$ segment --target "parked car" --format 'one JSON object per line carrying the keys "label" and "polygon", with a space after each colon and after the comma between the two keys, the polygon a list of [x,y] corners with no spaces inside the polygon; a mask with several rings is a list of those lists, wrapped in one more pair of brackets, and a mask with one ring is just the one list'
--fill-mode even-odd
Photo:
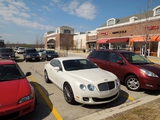
{"label": "parked car", "polygon": [[146,58],[145,57],[140,55],[137,53],[125,50],[95,50],[88,55],[87,58],[88,59],[95,63],[101,68],[105,70],[109,71],[113,73],[119,78],[121,82],[125,83],[126,87],[130,90],[137,91],[141,89],[158,90],[160,90],[160,65],[157,64],[150,61]]}
{"label": "parked car", "polygon": [[82,57],[59,57],[61,58],[57,58],[53,59],[44,66],[44,76],[45,80],[47,83],[52,82],[62,90],[64,95],[64,99],[70,104],[80,103],[85,104],[99,104],[106,103],[110,102],[114,100],[119,96],[120,90],[120,83],[118,78],[112,73],[104,70],[96,66],[95,64],[88,60]]}
{"label": "parked car", "polygon": [[29,113],[34,110],[35,107],[37,102],[36,101],[36,97],[34,89],[28,81],[27,77],[32,74],[30,73],[32,72],[27,72],[25,75],[19,66],[15,61],[11,60],[1,60],[0,63],[0,97],[0,120],[16,119],[17,118]]}
{"label": "parked car", "polygon": [[46,50],[42,52],[41,57],[43,59],[44,59],[48,61],[54,58],[55,58],[59,57],[58,53],[52,50]]}
{"label": "parked car", "polygon": [[37,51],[40,56],[41,59],[42,56],[42,52],[46,50],[44,49],[39,49],[41,50],[37,50]]}
{"label": "parked car", "polygon": [[17,52],[17,54],[23,54],[25,49],[24,47],[18,47]]}
{"label": "parked car", "polygon": [[15,54],[13,49],[11,48],[7,48],[3,47],[5,48],[0,48],[0,59],[10,59],[15,60]]}
{"label": "parked car", "polygon": [[23,54],[23,57],[26,62],[33,60],[34,61],[40,61],[40,57],[36,49],[34,48],[29,48],[25,49],[25,50]]}

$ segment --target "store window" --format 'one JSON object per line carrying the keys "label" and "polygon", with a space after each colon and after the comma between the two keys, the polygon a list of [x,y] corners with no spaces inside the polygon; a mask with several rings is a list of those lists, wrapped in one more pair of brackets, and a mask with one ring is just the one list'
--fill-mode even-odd
{"label": "store window", "polygon": [[66,30],[65,28],[64,33],[71,33],[71,31],[67,29]]}
{"label": "store window", "polygon": [[157,9],[156,10],[156,16],[160,15],[160,8],[159,8]]}

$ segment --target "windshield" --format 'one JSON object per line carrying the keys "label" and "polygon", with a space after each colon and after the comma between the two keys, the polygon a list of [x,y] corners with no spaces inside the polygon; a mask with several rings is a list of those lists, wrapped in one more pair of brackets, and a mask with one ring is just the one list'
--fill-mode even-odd
{"label": "windshield", "polygon": [[29,49],[25,51],[28,53],[37,53],[36,49]]}
{"label": "windshield", "polygon": [[18,66],[14,65],[0,65],[0,82],[3,81],[9,80],[13,80],[18,79],[26,77],[25,76]]}
{"label": "windshield", "polygon": [[12,49],[0,49],[0,53],[14,52],[13,51]]}
{"label": "windshield", "polygon": [[55,54],[55,51],[46,51],[46,53],[53,54]]}
{"label": "windshield", "polygon": [[146,58],[141,55],[140,55],[136,53],[122,53],[123,56],[129,63],[134,64],[150,64],[151,62]]}
{"label": "windshield", "polygon": [[67,60],[63,61],[63,64],[66,71],[78,70],[87,69],[98,68],[95,64],[90,61],[86,59],[76,59],[74,60]]}

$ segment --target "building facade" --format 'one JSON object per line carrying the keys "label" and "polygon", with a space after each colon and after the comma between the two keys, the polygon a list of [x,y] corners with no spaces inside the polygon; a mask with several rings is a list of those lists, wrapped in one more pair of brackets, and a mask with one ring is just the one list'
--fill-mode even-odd
{"label": "building facade", "polygon": [[78,50],[86,50],[86,36],[85,32],[76,32],[78,33],[74,33],[74,37],[73,38],[74,44],[73,49]]}
{"label": "building facade", "polygon": [[[61,44],[65,34],[65,38],[70,39],[68,40],[73,40],[70,44],[74,50],[75,48],[80,49],[84,49],[87,51],[91,51],[95,49],[125,49],[137,52],[138,53],[143,55],[147,52],[147,56],[156,56],[160,57],[160,5],[151,10],[146,12],[145,12],[118,19],[116,18],[111,18],[106,21],[103,25],[98,28],[94,30],[88,31],[84,34],[78,33],[74,33],[74,29],[66,26],[62,26],[56,29],[56,32],[47,32],[45,35],[45,48],[61,49],[65,46]],[[69,38],[66,36],[70,36]]]}
{"label": "building facade", "polygon": [[62,27],[58,27],[55,32],[53,31],[46,32],[44,36],[44,48],[47,49],[57,49],[55,50],[66,49],[73,48],[73,43],[74,29],[70,27],[66,26],[60,26]]}
{"label": "building facade", "polygon": [[102,48],[109,49],[126,49],[134,51],[143,55],[144,55],[145,48],[147,51],[147,56],[159,56],[160,52],[159,54],[160,45],[159,47],[160,37],[160,6],[157,6],[157,7],[150,11],[149,11],[131,16],[119,19],[113,18],[108,19],[105,24],[100,27],[96,29],[97,33],[97,37],[96,46],[97,49],[104,49]]}

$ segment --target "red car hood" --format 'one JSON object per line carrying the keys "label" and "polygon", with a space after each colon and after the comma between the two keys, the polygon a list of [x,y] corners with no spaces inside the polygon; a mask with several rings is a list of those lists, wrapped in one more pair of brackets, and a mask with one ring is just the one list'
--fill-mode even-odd
{"label": "red car hood", "polygon": [[0,103],[1,107],[3,107],[13,105],[18,104],[18,101],[22,98],[30,94],[31,92],[30,85],[27,79],[25,78],[23,79],[16,80],[6,81],[0,81],[0,89],[1,87],[0,94]]}
{"label": "red car hood", "polygon": [[160,65],[158,64],[152,63],[150,64],[138,65],[140,68],[144,68],[158,75],[159,73],[160,75]]}

